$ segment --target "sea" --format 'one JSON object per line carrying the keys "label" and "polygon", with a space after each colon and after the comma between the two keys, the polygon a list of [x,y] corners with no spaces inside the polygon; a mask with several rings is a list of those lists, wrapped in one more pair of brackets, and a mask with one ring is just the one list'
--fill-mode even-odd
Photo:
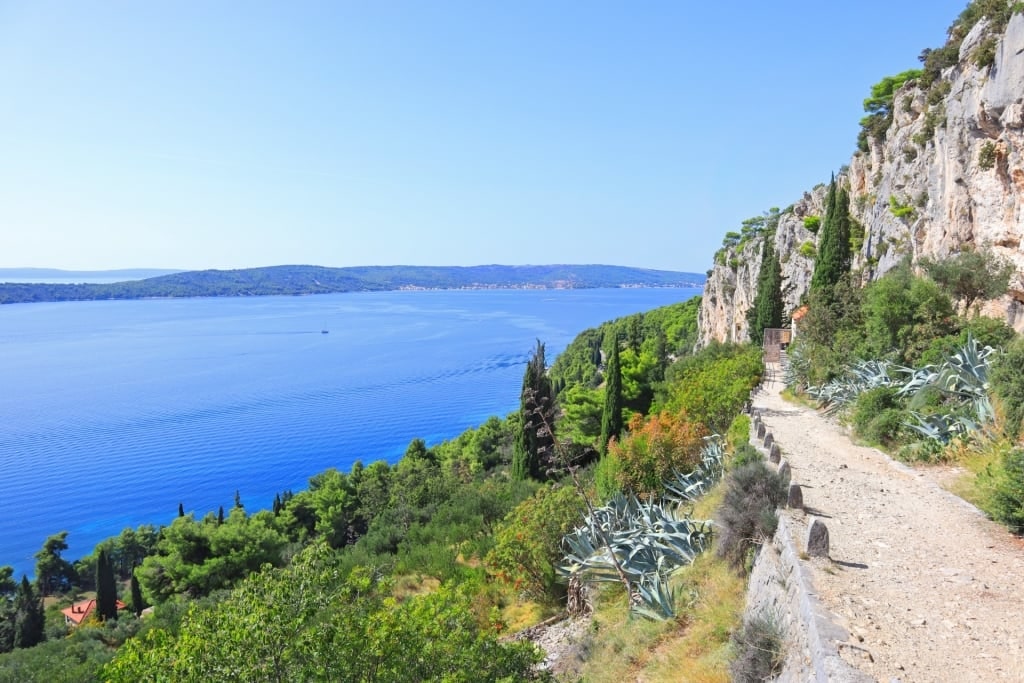
{"label": "sea", "polygon": [[627,288],[572,290],[397,291],[290,297],[208,298],[20,304],[0,306],[0,563],[32,576],[35,554],[49,535],[68,530],[69,560],[89,554],[96,543],[130,526],[169,524],[180,505],[199,516],[233,504],[236,490],[247,509],[269,508],[276,492],[305,489],[309,477],[331,467],[347,472],[356,460],[397,462],[412,439],[423,438],[431,446],[518,407],[523,368],[537,340],[545,342],[549,364],[580,331],[617,317],[689,299],[697,289]]}

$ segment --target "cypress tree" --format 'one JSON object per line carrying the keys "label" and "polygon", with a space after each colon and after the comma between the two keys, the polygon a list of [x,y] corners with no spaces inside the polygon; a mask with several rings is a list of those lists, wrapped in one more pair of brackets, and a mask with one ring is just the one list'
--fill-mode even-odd
{"label": "cypress tree", "polygon": [[851,219],[849,211],[850,202],[849,195],[845,187],[840,187],[837,194],[835,220],[838,239],[838,260],[840,267],[841,276],[849,273],[852,264],[851,241]]}
{"label": "cypress tree", "polygon": [[758,287],[754,302],[748,313],[749,335],[752,342],[758,345],[763,344],[763,333],[765,329],[780,327],[782,323],[783,309],[781,286],[781,265],[776,251],[771,243],[772,233],[764,235],[761,265],[758,278]]}
{"label": "cypress tree", "polygon": [[178,516],[180,517],[184,517],[185,515],[184,509],[183,507],[183,503],[179,502],[178,511]]}
{"label": "cypress tree", "polygon": [[116,619],[117,615],[116,601],[117,597],[117,587],[113,569],[105,549],[101,549],[96,563],[96,613],[101,622],[110,619]]}
{"label": "cypress tree", "polygon": [[142,611],[144,608],[144,600],[141,591],[140,585],[134,570],[133,569],[131,576],[130,587],[132,604],[133,610],[136,616],[141,616]]}
{"label": "cypress tree", "polygon": [[838,189],[833,175],[829,188],[826,203],[826,214],[819,231],[818,252],[810,290],[831,292],[842,277],[849,271],[851,263],[850,240],[849,198],[846,191]]}
{"label": "cypress tree", "polygon": [[244,509],[240,496],[239,490],[236,490],[234,498],[234,508],[240,508]]}
{"label": "cypress tree", "polygon": [[524,375],[521,393],[520,426],[516,433],[512,465],[512,476],[521,480],[530,477],[539,478],[544,475],[545,460],[551,456],[550,452],[554,442],[554,408],[552,386],[547,374],[544,344],[537,340],[537,345],[528,362]]}
{"label": "cypress tree", "polygon": [[[223,525],[225,517],[224,514],[224,510],[223,505],[219,506],[217,520],[218,525]],[[275,513],[276,515],[276,510]]]}
{"label": "cypress tree", "polygon": [[15,616],[13,644],[15,648],[24,648],[31,647],[43,641],[45,623],[42,600],[36,596],[26,576],[23,575],[22,581],[15,597]]}
{"label": "cypress tree", "polygon": [[614,338],[606,372],[605,397],[602,418],[602,428],[599,445],[599,451],[603,456],[606,452],[611,438],[618,437],[622,429],[622,411],[623,407],[622,384],[618,339]]}

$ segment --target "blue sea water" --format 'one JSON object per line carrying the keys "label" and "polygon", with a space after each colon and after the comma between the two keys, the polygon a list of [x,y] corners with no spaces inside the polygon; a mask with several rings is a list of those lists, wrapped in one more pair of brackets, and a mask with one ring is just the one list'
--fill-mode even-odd
{"label": "blue sea water", "polygon": [[237,489],[248,510],[268,507],[277,491],[305,488],[308,477],[332,466],[346,472],[356,459],[397,461],[413,437],[436,443],[516,408],[524,364],[537,339],[546,343],[549,362],[581,331],[612,318],[688,299],[700,291],[683,289],[603,289],[380,292],[296,297],[184,299],[0,305],[0,562],[31,575],[34,555],[49,534],[69,530],[67,558],[90,553],[95,543],[132,525],[169,523],[181,504],[198,515],[232,504]]}

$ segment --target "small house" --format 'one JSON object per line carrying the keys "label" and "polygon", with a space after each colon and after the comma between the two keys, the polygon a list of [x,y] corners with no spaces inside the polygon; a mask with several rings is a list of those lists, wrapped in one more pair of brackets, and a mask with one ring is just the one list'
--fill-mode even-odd
{"label": "small house", "polygon": [[[65,617],[65,623],[69,626],[78,626],[90,616],[95,608],[96,603],[95,599],[88,600],[77,602],[71,606],[62,610]],[[116,607],[118,611],[126,609],[126,604],[120,600],[116,600]]]}

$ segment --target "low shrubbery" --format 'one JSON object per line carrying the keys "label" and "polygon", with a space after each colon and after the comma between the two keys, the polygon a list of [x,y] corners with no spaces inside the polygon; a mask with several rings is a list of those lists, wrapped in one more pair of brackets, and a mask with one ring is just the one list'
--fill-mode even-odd
{"label": "low shrubbery", "polygon": [[720,528],[716,550],[719,556],[728,560],[732,566],[738,569],[746,569],[752,559],[752,552],[755,546],[774,535],[778,522],[776,510],[787,499],[789,482],[759,459],[731,471],[725,481],[725,494],[716,520]]}
{"label": "low shrubbery", "polygon": [[778,621],[770,616],[759,615],[747,619],[740,630],[733,636],[737,655],[730,668],[733,681],[739,683],[760,683],[773,679],[781,673],[785,657],[783,633]]}

